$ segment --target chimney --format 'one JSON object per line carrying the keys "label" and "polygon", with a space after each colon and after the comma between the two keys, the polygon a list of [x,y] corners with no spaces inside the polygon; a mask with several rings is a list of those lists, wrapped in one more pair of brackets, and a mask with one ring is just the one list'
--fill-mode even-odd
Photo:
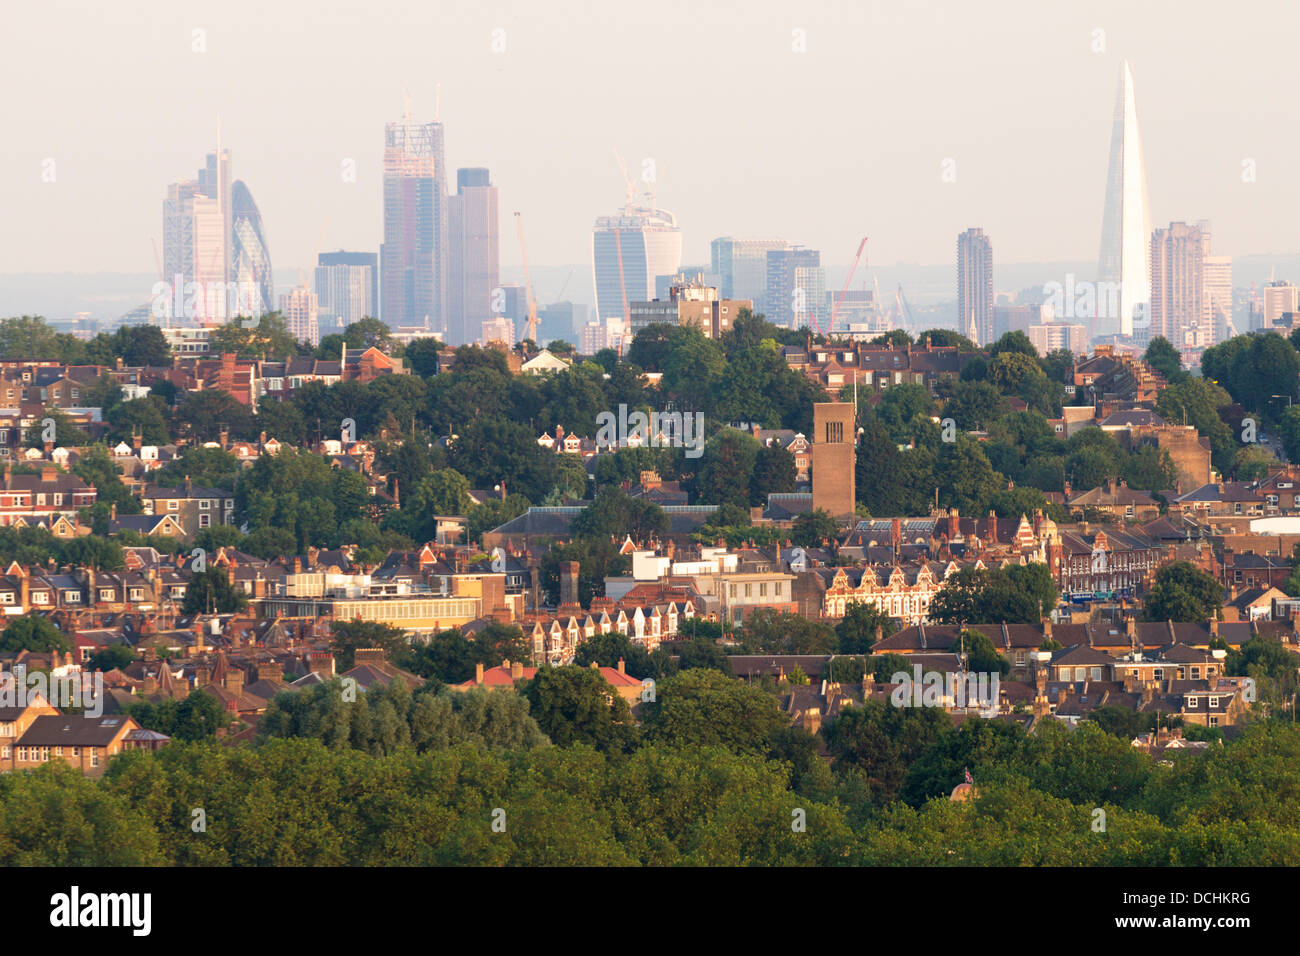
{"label": "chimney", "polygon": [[48,483],[55,482],[58,476],[58,472],[56,468],[52,466],[44,466],[41,471],[41,483]]}
{"label": "chimney", "polygon": [[186,497],[191,497],[192,493],[192,481],[190,476],[186,474],[184,481],[184,485]]}
{"label": "chimney", "polygon": [[580,563],[575,561],[561,562],[560,575],[560,607],[578,606],[578,586]]}
{"label": "chimney", "polygon": [[239,667],[231,666],[228,671],[225,680],[225,688],[231,693],[235,695],[242,695],[245,678],[244,671]]}
{"label": "chimney", "polygon": [[475,666],[475,683],[480,686],[484,684],[484,666],[482,662],[477,662]]}
{"label": "chimney", "polygon": [[317,673],[324,679],[328,680],[335,675],[335,660],[332,654],[328,652],[311,652],[308,656],[308,665],[312,673]]}
{"label": "chimney", "polygon": [[512,680],[518,680],[523,678],[523,665],[521,661],[509,662],[503,661],[503,665],[509,664],[510,673]]}
{"label": "chimney", "polygon": [[1058,689],[1057,694],[1057,699],[1056,701],[1058,708],[1062,706],[1066,703],[1068,693],[1066,688],[1063,687]]}
{"label": "chimney", "polygon": [[620,674],[625,674],[625,662],[624,658],[620,657],[617,663],[617,669]]}

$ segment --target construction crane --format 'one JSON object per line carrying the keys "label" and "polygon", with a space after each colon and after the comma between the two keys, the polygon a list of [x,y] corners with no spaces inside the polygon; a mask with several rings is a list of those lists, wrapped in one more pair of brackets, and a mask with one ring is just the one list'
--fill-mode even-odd
{"label": "construction crane", "polygon": [[863,237],[858,248],[852,265],[842,289],[833,307],[828,327],[833,330],[835,326],[835,320],[841,305],[846,295],[860,261],[865,265],[864,255],[868,241],[868,237]]}
{"label": "construction crane", "polygon": [[537,330],[537,304],[532,291],[521,213],[517,210],[515,214],[521,250],[521,254],[525,276],[525,287],[528,311],[527,338],[536,344]]}
{"label": "construction crane", "polygon": [[898,286],[896,296],[900,311],[900,315],[904,320],[905,324],[916,327],[917,325],[913,311],[904,294],[901,282]]}

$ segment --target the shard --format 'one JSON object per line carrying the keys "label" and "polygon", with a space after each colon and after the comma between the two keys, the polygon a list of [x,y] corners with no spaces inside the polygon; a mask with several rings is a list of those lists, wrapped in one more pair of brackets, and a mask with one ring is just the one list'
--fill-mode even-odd
{"label": "the shard", "polygon": [[1096,297],[1097,309],[1092,331],[1093,338],[1120,335],[1145,339],[1149,328],[1151,219],[1138,122],[1133,77],[1129,62],[1122,64],[1120,87],[1115,111],[1104,208],[1099,263],[1099,289]]}

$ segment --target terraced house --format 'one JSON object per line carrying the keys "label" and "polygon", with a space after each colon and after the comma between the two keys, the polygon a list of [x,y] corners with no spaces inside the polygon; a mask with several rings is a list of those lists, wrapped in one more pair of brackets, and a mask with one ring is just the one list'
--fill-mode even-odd
{"label": "terraced house", "polygon": [[59,518],[75,519],[80,509],[92,507],[97,501],[97,490],[75,475],[63,473],[51,466],[44,467],[36,474],[16,474],[7,462],[0,487],[0,526],[42,523],[47,527]]}

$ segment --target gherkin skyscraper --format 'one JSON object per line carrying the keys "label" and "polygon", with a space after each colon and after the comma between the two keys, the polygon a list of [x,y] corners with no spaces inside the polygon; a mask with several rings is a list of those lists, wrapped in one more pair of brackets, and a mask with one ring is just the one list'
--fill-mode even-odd
{"label": "gherkin skyscraper", "polygon": [[1092,336],[1096,338],[1117,335],[1146,340],[1149,331],[1151,220],[1132,73],[1129,62],[1122,64],[1120,84],[1114,119],[1104,207],[1098,277],[1102,285],[1096,296],[1097,310],[1093,321]]}

